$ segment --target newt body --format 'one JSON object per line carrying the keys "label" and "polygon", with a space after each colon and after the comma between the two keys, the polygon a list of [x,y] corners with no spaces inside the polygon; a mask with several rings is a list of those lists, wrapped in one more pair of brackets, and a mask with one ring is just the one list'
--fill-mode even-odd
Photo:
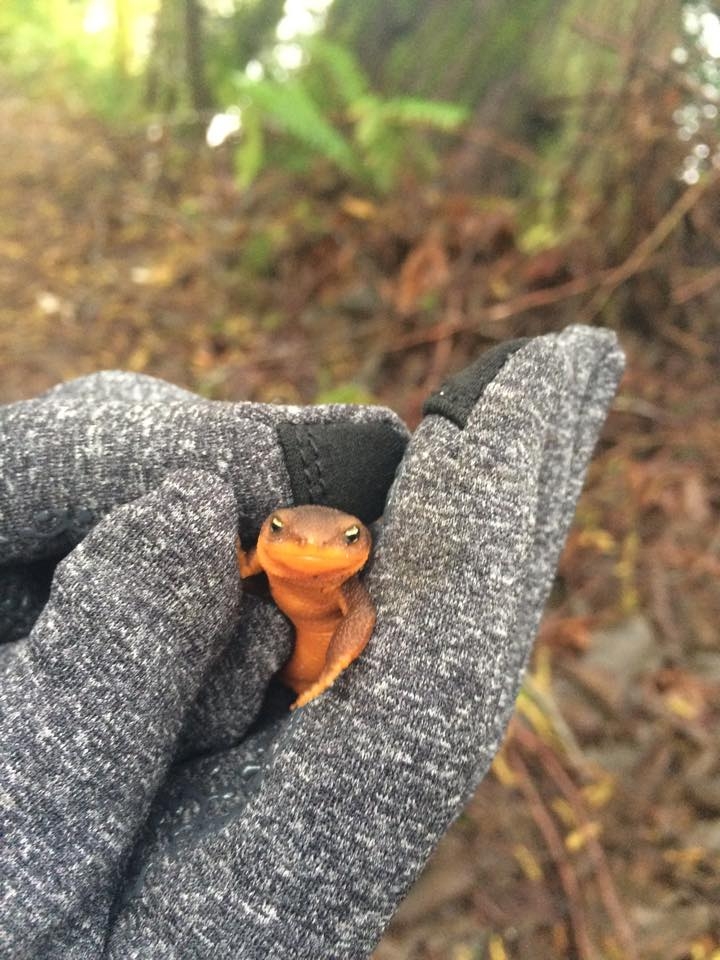
{"label": "newt body", "polygon": [[279,677],[299,695],[292,707],[303,706],[326,690],[340,674],[365,648],[375,624],[375,609],[368,593],[357,575],[368,559],[371,547],[370,532],[357,518],[328,507],[301,506],[276,510],[263,523],[256,547],[246,552],[238,542],[237,552],[240,575],[244,578],[265,571],[273,599],[294,625],[296,633],[294,650]]}

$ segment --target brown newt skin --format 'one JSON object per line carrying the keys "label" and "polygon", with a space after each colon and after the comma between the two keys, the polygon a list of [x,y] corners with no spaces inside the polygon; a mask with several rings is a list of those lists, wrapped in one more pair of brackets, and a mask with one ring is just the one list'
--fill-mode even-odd
{"label": "brown newt skin", "polygon": [[369,531],[357,517],[319,505],[276,509],[262,524],[256,547],[245,552],[237,541],[237,557],[241,577],[246,578],[265,571],[273,599],[294,625],[296,633],[294,652],[279,674],[281,680],[299,695],[292,708],[303,706],[328,689],[343,670],[358,657],[367,644],[375,624],[376,612],[370,596],[356,575],[368,559],[372,543]]}

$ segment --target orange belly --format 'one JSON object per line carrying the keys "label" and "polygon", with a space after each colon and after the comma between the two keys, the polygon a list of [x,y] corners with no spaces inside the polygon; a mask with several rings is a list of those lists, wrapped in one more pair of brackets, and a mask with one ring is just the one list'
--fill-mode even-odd
{"label": "orange belly", "polygon": [[295,628],[295,641],[292,655],[280,673],[280,678],[298,694],[302,693],[318,679],[325,665],[326,654],[333,635],[343,617],[339,604],[339,589],[315,589],[306,585],[299,589],[294,585],[289,588],[287,582],[279,582],[269,577],[271,592],[278,606],[292,622]]}
{"label": "orange belly", "polygon": [[325,630],[296,629],[295,645],[291,657],[281,671],[281,679],[297,693],[302,693],[318,679],[324,667],[327,650],[335,629],[334,625],[329,632]]}

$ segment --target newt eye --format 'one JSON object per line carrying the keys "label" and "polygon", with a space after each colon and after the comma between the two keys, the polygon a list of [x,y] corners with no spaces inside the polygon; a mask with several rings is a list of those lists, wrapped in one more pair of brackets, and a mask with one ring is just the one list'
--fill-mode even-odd
{"label": "newt eye", "polygon": [[272,532],[278,532],[283,529],[284,525],[282,521],[276,516],[271,519],[270,525]]}
{"label": "newt eye", "polygon": [[344,532],[345,539],[349,544],[357,542],[359,538],[360,534],[360,530],[357,525],[353,525]]}

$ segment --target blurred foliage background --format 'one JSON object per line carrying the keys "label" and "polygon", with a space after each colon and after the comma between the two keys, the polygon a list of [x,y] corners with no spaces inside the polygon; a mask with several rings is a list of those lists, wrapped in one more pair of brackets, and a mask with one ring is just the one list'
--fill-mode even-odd
{"label": "blurred foliage background", "polygon": [[494,769],[436,853],[376,951],[376,960],[455,960],[529,958],[720,960],[720,587],[720,408],[718,312],[720,305],[720,9],[715,2],[545,0],[254,0],[2,0],[0,24],[0,402],[31,396],[56,382],[101,368],[142,369],[218,399],[386,402],[415,426],[426,394],[493,342],[583,322],[616,328],[628,354],[628,371],[596,454],[514,720]]}

